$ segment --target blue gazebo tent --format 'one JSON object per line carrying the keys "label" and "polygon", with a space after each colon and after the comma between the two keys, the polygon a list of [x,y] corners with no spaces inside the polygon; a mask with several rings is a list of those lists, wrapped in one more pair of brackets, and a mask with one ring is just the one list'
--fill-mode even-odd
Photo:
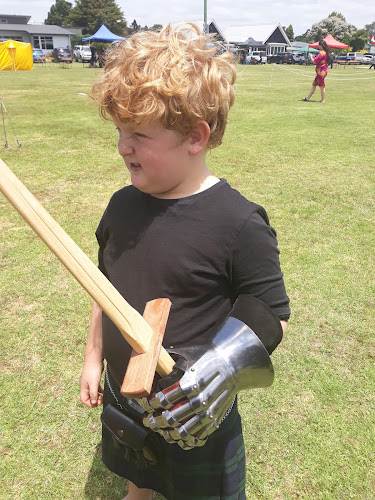
{"label": "blue gazebo tent", "polygon": [[90,37],[82,38],[82,41],[87,41],[92,40],[90,41],[105,42],[112,42],[125,40],[125,38],[114,34],[104,25],[102,25],[96,33]]}

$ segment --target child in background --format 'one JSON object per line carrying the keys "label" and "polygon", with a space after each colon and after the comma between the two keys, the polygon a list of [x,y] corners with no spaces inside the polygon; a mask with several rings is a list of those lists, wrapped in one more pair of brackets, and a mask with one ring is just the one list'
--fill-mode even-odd
{"label": "child in background", "polygon": [[[240,295],[250,294],[266,304],[280,320],[284,332],[290,311],[280,266],[276,235],[263,208],[247,200],[222,179],[212,174],[206,164],[206,153],[221,144],[234,96],[235,69],[230,53],[217,55],[207,35],[202,35],[194,25],[184,24],[173,28],[169,25],[159,33],[151,31],[136,33],[123,42],[108,55],[104,73],[93,87],[93,97],[98,102],[102,116],[112,120],[119,134],[118,149],[130,174],[132,184],[113,194],[97,230],[99,249],[99,267],[129,303],[142,314],[147,301],[162,297],[170,298],[172,305],[163,342],[165,348],[201,345],[210,337],[218,322],[223,321]],[[158,434],[152,433],[150,446],[156,449],[157,460],[142,461],[134,451],[118,443],[103,425],[102,456],[107,468],[129,481],[127,500],[150,500],[155,490],[170,500],[245,499],[245,457],[240,415],[236,401],[227,417],[202,447],[184,450],[175,444],[169,444]],[[104,392],[104,406],[111,404],[138,421],[143,421],[126,398],[119,393],[131,350],[115,326],[94,302],[81,381],[81,402],[91,408],[103,404],[103,391],[100,386],[104,358],[107,363]]]}

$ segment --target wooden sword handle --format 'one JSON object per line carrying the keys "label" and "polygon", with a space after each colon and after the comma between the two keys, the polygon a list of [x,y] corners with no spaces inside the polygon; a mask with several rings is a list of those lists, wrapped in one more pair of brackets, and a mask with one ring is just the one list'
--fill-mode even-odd
{"label": "wooden sword handle", "polygon": [[[9,201],[73,276],[98,304],[107,315],[116,325],[123,336],[136,352],[143,353],[149,349],[152,337],[152,329],[137,311],[131,307],[116,289],[43,207],[38,201],[0,158],[0,190]],[[169,374],[173,367],[174,361],[164,348],[161,348],[156,371],[162,376]]]}
{"label": "wooden sword handle", "polygon": [[153,331],[153,335],[150,349],[145,353],[139,354],[133,349],[121,389],[121,394],[130,398],[138,398],[150,395],[155,374],[157,362],[159,355],[171,305],[171,301],[165,298],[162,298],[147,302],[143,317],[151,327]]}

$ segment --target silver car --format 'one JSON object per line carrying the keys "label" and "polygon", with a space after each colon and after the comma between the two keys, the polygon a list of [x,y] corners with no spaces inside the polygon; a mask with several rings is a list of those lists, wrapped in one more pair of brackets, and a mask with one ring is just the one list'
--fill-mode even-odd
{"label": "silver car", "polygon": [[76,61],[81,62],[87,62],[91,60],[91,51],[90,46],[75,46],[74,49],[74,57]]}
{"label": "silver car", "polygon": [[375,62],[375,54],[367,53],[363,55],[361,62],[361,64],[371,64]]}

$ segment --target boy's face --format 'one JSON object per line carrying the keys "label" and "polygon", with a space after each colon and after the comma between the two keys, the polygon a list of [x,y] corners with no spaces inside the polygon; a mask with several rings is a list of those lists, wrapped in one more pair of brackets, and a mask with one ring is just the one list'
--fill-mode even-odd
{"label": "boy's face", "polygon": [[158,122],[149,122],[139,125],[131,123],[123,123],[113,120],[119,134],[118,147],[119,153],[123,158],[131,176],[131,181],[133,185],[143,192],[162,198],[177,198],[192,195],[191,186],[194,181],[193,177],[197,174],[191,163],[191,158],[188,151],[188,145],[189,139],[183,141],[180,135],[175,131],[167,129]]}

